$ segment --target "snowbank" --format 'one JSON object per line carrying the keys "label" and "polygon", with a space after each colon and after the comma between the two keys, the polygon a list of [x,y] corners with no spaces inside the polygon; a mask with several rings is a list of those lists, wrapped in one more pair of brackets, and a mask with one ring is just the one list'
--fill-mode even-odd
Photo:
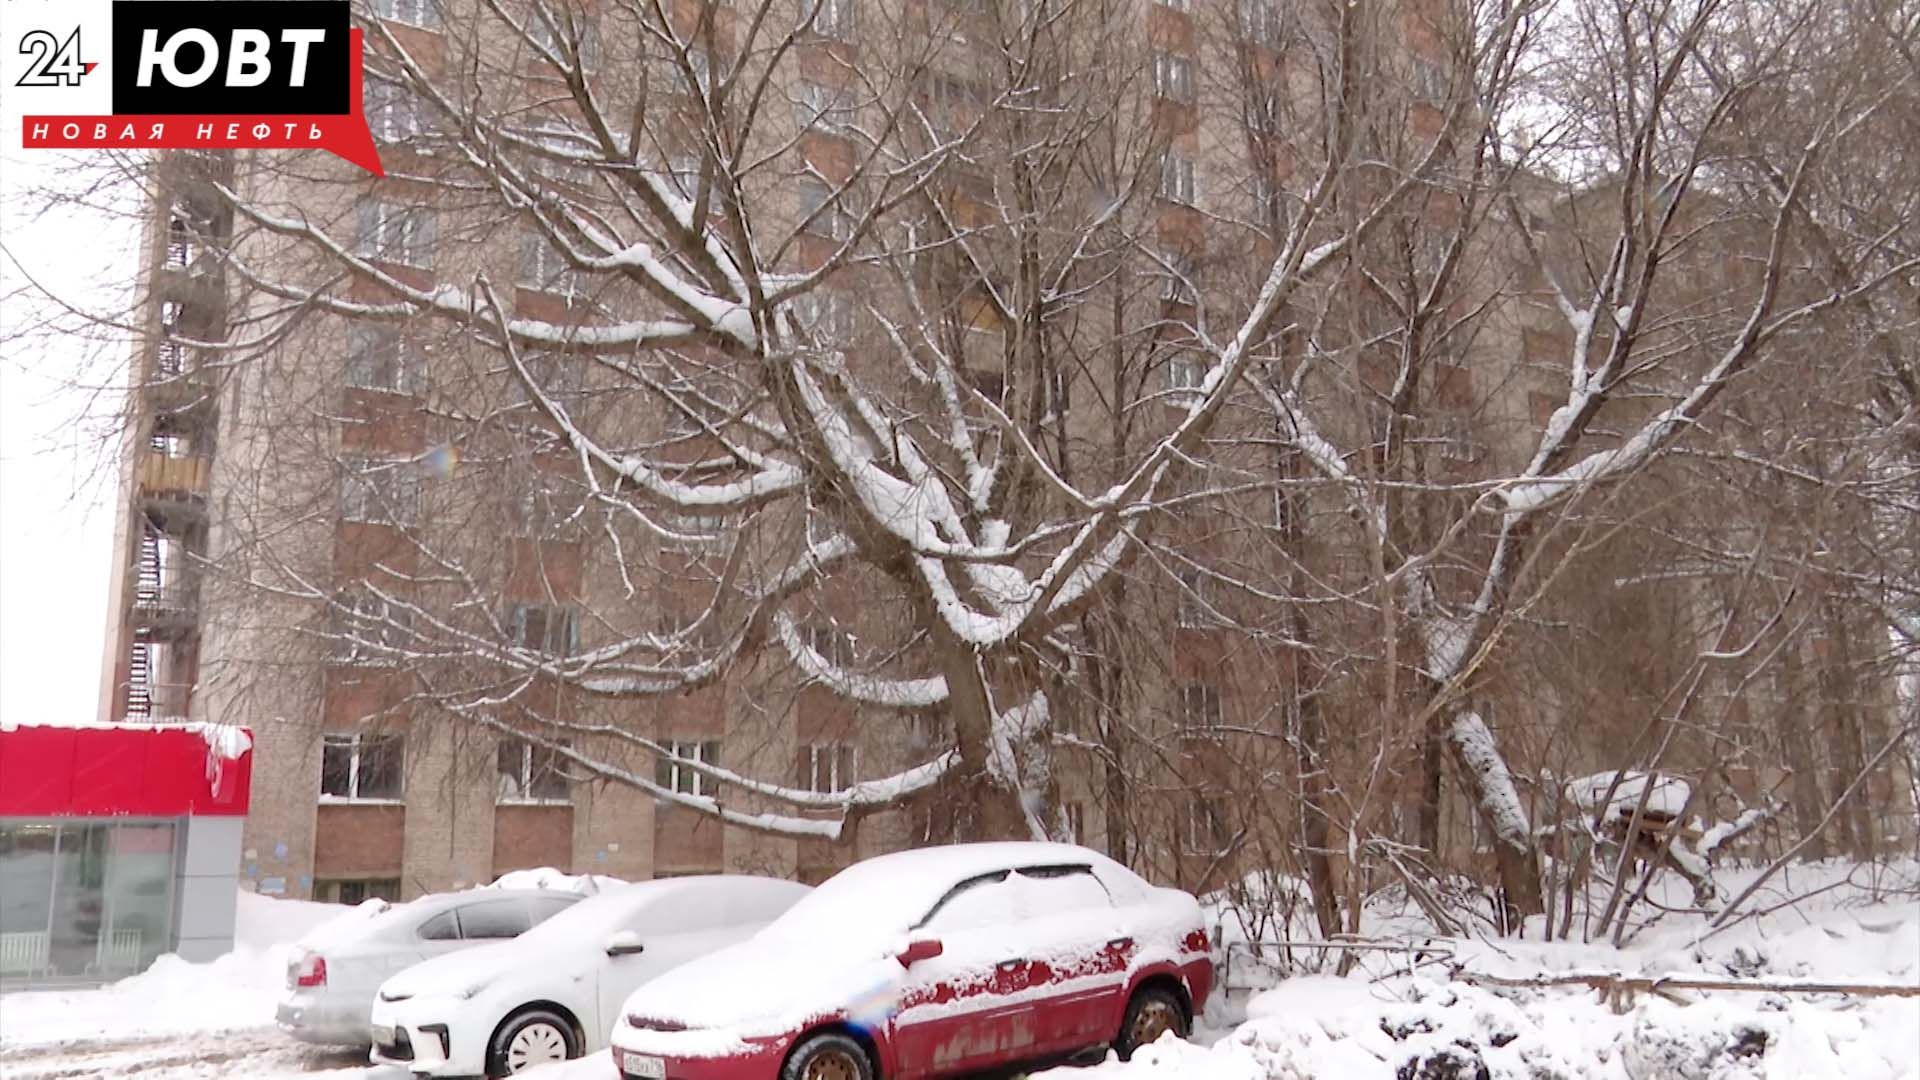
{"label": "snowbank", "polygon": [[[1408,953],[1366,953],[1353,976],[1304,975],[1286,979],[1210,1016],[1245,1021],[1209,1046],[1169,1041],[1143,1050],[1132,1063],[1107,1062],[1089,1072],[1048,1074],[1056,1080],[1373,1080],[1920,1080],[1920,999],[1807,993],[1676,992],[1677,1001],[1648,993],[1615,1009],[1596,991],[1583,987],[1497,987],[1466,981],[1476,975],[1520,978],[1577,973],[1696,976],[1721,979],[1920,986],[1920,867],[1905,864],[1875,869],[1837,862],[1798,864],[1770,881],[1752,906],[1767,913],[1711,934],[1707,915],[1687,912],[1656,880],[1657,917],[1617,949],[1604,942],[1538,941],[1540,926],[1529,924],[1529,938],[1443,939],[1406,904],[1386,894],[1363,914],[1366,936],[1434,943],[1423,955],[1445,959],[1407,972]],[[1255,908],[1307,906],[1303,881],[1248,881],[1240,891]],[[1208,905],[1230,944],[1244,943],[1237,914],[1217,895]],[[1241,951],[1236,957],[1236,982],[1275,975]],[[1721,883],[1735,894],[1760,871],[1749,867],[1718,870]],[[1261,927],[1254,936],[1279,936],[1279,927]]]}
{"label": "snowbank", "polygon": [[1061,1080],[1325,1080],[1802,1080],[1908,1080],[1920,1074],[1915,1035],[1920,1032],[1920,1000],[1882,998],[1851,1004],[1757,995],[1712,999],[1685,1006],[1650,996],[1618,1015],[1593,992],[1503,994],[1464,984],[1412,978],[1371,985],[1357,979],[1307,976],[1250,1001],[1251,1019],[1210,1047],[1164,1039],[1123,1064],[1113,1059],[1090,1070],[1046,1074]]}

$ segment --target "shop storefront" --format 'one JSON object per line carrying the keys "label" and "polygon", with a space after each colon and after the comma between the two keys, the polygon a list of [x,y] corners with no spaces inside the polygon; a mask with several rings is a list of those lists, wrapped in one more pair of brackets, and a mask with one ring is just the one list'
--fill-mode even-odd
{"label": "shop storefront", "polygon": [[231,948],[241,832],[247,807],[251,742],[241,728],[8,726],[0,729],[0,978],[7,986],[104,981],[140,971],[162,953],[175,952],[190,960],[208,960]]}

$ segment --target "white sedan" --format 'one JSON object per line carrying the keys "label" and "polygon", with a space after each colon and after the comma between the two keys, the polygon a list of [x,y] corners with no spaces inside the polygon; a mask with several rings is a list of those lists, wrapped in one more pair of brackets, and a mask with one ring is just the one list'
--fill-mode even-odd
{"label": "white sedan", "polygon": [[371,1016],[372,1061],[403,1066],[420,1076],[505,1076],[545,1062],[577,1057],[605,1046],[623,1000],[643,983],[686,962],[746,939],[798,902],[810,890],[796,883],[752,876],[700,876],[651,881],[620,887],[579,903],[514,940],[433,959],[406,970],[381,985]]}
{"label": "white sedan", "polygon": [[288,957],[285,990],[276,1008],[276,1022],[282,1031],[305,1042],[366,1047],[369,1043],[369,1018],[377,989],[386,979],[427,959],[513,937],[580,901],[579,894],[544,890],[484,888],[429,896],[376,910],[377,901],[322,926],[301,940]]}

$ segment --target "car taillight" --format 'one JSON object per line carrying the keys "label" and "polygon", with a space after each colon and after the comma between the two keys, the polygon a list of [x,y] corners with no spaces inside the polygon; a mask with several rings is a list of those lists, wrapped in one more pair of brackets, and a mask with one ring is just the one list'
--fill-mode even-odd
{"label": "car taillight", "polygon": [[296,987],[310,987],[325,986],[327,979],[327,970],[325,958],[321,954],[309,953],[304,955],[295,963],[290,972],[292,985]]}

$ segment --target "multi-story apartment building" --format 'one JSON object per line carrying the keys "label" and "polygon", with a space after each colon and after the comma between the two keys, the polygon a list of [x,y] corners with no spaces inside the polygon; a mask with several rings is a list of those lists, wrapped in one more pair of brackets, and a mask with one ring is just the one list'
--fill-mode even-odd
{"label": "multi-story apartment building", "polygon": [[[900,786],[962,745],[993,745],[986,769],[1037,776],[1047,830],[1108,847],[1190,886],[1220,879],[1256,838],[1294,837],[1309,773],[1441,774],[1420,732],[1400,730],[1314,766],[1301,749],[1304,708],[1376,719],[1395,709],[1310,653],[1273,598],[1300,594],[1287,575],[1365,569],[1292,456],[1276,453],[1271,402],[1250,388],[1222,410],[1203,454],[1183,454],[1136,518],[1162,540],[1126,556],[1126,583],[1020,639],[976,650],[990,713],[1045,689],[1044,755],[1013,746],[1032,732],[980,731],[929,683],[953,675],[940,598],[905,587],[930,548],[904,548],[823,433],[806,434],[808,385],[765,370],[768,336],[837,357],[806,369],[868,394],[860,420],[901,439],[940,449],[930,469],[995,513],[966,511],[973,544],[1036,582],[1074,519],[1060,488],[1115,485],[1202,399],[1222,330],[1243,318],[1327,156],[1327,34],[1318,14],[1255,0],[1049,5],[908,0],[622,5],[378,0],[369,8],[367,109],[389,175],[376,181],[316,155],[167,154],[152,172],[148,326],[137,366],[103,714],[246,721],[257,743],[244,877],[265,892],[346,900],[458,886],[537,864],[634,877],[743,868],[817,880],[862,853],[982,831],[972,789],[935,786],[849,814],[859,784]],[[1331,419],[1348,445],[1404,446],[1425,476],[1464,481],[1516,456],[1553,413],[1515,273],[1521,247],[1490,229],[1472,239],[1450,307],[1472,328],[1401,351],[1371,347],[1387,309],[1356,287],[1306,295],[1257,347],[1264,379],[1299,366],[1306,351],[1352,376]],[[1416,2],[1370,9],[1340,55],[1368,76],[1345,104],[1362,116],[1363,163],[1336,176],[1347,215],[1383,195],[1382,164],[1411,172],[1467,112],[1448,5]],[[1382,245],[1419,282],[1462,223],[1461,198],[1421,195]],[[675,276],[754,294],[752,334],[660,282]],[[950,602],[993,611],[1002,578],[973,566]],[[1414,820],[1425,785],[1395,782],[1380,802]]]}

